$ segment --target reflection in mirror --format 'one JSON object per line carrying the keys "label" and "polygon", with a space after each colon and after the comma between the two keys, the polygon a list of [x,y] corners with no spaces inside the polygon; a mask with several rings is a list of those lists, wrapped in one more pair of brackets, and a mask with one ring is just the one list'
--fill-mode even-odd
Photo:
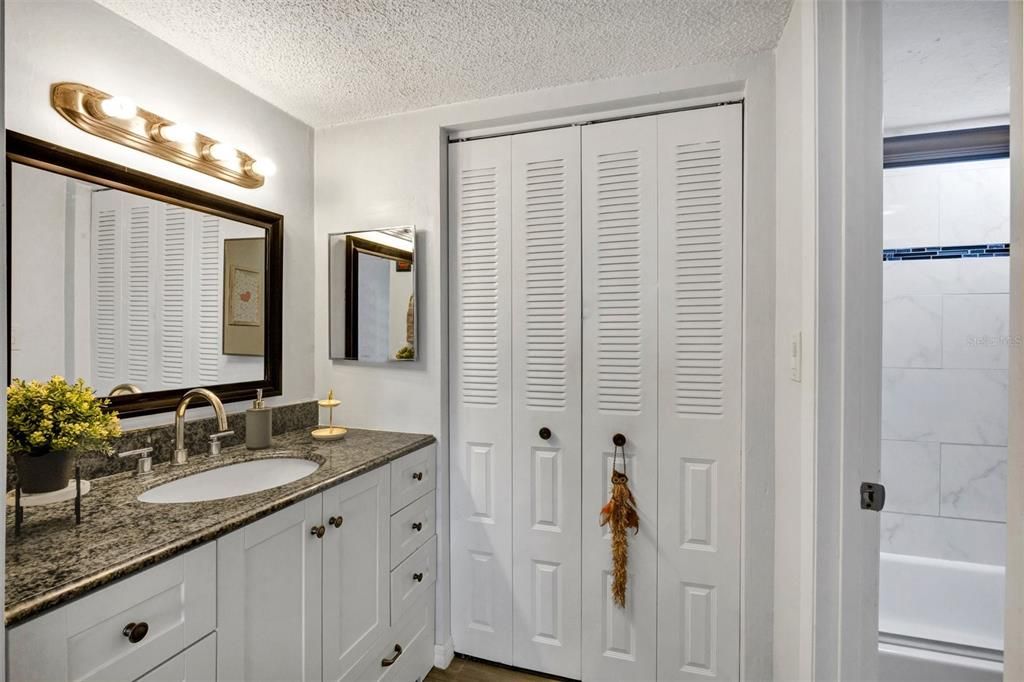
{"label": "reflection in mirror", "polygon": [[125,395],[264,379],[266,229],[17,163],[10,164],[11,329],[10,375],[17,378],[45,380],[56,373],[72,379],[81,377],[101,395]]}
{"label": "reflection in mirror", "polygon": [[415,230],[410,226],[329,235],[329,280],[330,358],[376,362],[416,359]]}

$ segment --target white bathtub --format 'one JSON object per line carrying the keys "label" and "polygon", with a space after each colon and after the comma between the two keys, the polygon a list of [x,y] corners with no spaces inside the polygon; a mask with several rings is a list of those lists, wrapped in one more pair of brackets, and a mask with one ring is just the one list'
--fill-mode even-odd
{"label": "white bathtub", "polygon": [[1002,679],[1004,567],[883,553],[880,557],[879,636],[879,679],[884,682],[909,682],[919,680],[933,682],[988,682]]}

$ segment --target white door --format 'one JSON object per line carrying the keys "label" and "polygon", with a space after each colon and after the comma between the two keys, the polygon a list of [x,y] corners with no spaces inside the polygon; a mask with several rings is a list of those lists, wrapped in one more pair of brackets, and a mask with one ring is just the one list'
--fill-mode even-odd
{"label": "white door", "polygon": [[659,425],[658,680],[739,679],[739,645],[741,501],[740,473],[741,435],[742,109],[740,104],[658,115],[659,161]]}
{"label": "white door", "polygon": [[335,681],[343,678],[389,627],[390,584],[389,547],[390,516],[389,495],[389,467],[382,467],[323,492],[323,589],[322,612],[323,634],[323,679]]}
{"label": "white door", "polygon": [[512,533],[512,450],[510,238],[510,139],[505,137],[449,145],[449,229],[451,237],[451,331],[450,378],[452,627],[454,647],[459,652],[510,665],[513,660]]}
{"label": "white door", "polygon": [[310,532],[321,524],[321,496],[317,495],[226,535],[217,541],[217,603],[219,642],[217,657],[218,679],[223,681],[242,680],[291,680],[307,682],[321,679],[321,557],[322,541]]}
{"label": "white door", "polygon": [[580,677],[580,514],[581,510],[580,297],[580,129],[563,128],[511,137],[512,395],[513,399],[512,482],[514,632],[513,665],[571,678]]}
{"label": "white door", "polygon": [[[582,530],[582,677],[587,680],[654,680],[656,672],[658,465],[657,451],[658,351],[657,269],[658,255],[657,120],[652,116],[584,127],[582,134],[582,278],[583,288],[582,361],[583,365]],[[624,609],[612,602],[610,544],[607,529],[598,526],[598,515],[609,496],[613,452],[612,437],[618,432],[625,436],[626,471],[640,514],[639,535],[629,537],[629,578]]]}

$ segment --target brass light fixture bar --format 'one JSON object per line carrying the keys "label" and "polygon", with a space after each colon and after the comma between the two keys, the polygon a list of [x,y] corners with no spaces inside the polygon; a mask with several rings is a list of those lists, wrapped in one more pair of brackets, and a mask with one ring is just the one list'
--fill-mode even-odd
{"label": "brass light fixture bar", "polygon": [[51,106],[63,117],[78,128],[97,136],[139,150],[245,188],[258,188],[264,184],[265,176],[274,173],[273,163],[268,160],[258,160],[246,153],[202,134],[184,130],[181,125],[138,107],[125,98],[115,97],[91,87],[77,83],[63,82],[51,86]]}

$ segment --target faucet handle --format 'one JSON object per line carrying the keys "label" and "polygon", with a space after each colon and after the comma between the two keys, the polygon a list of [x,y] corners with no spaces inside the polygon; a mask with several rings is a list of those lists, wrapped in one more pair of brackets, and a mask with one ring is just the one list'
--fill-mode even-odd
{"label": "faucet handle", "polygon": [[137,462],[136,473],[140,475],[150,473],[152,469],[152,457],[153,447],[146,447],[118,453],[118,458],[124,458],[137,455],[140,456]]}
{"label": "faucet handle", "polygon": [[222,445],[219,439],[234,435],[233,429],[220,432],[209,435],[208,454],[215,456],[220,454]]}

